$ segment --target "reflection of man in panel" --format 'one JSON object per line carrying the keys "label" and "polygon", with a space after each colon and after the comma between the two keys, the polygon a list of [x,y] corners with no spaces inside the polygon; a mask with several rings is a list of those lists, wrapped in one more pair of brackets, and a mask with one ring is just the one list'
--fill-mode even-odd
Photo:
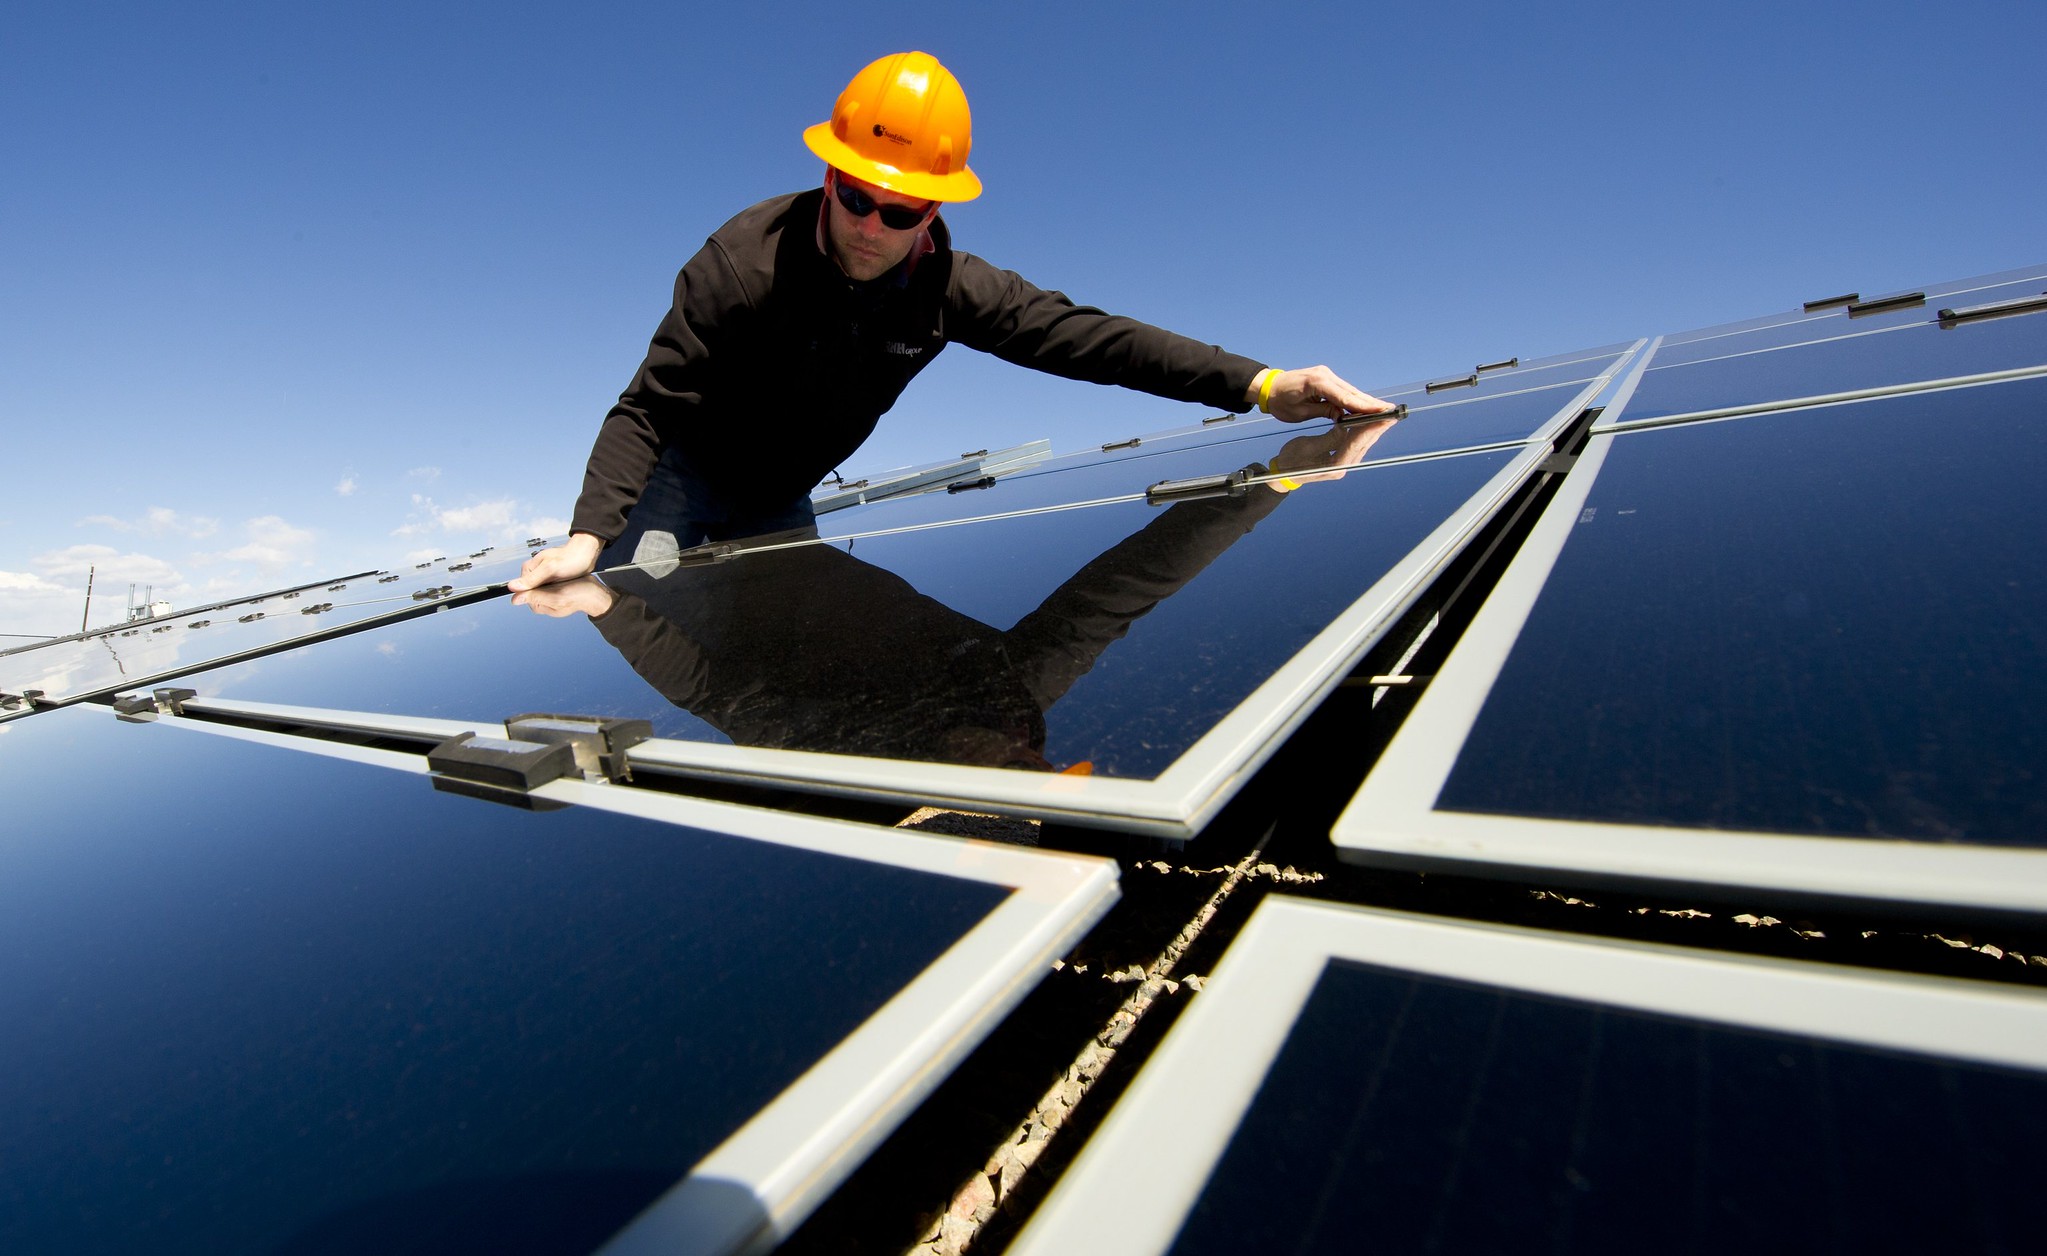
{"label": "reflection of man in panel", "polygon": [[981,181],[967,166],[971,121],[961,85],[934,57],[916,52],[887,56],[862,70],[839,97],[830,120],[805,130],[805,143],[828,163],[823,187],[762,202],[727,222],[681,270],[673,300],[631,385],[606,417],[591,453],[567,544],[533,556],[510,586],[516,592],[590,573],[597,565],[636,561],[700,543],[808,525],[810,489],[860,445],[912,378],[948,343],[955,341],[1046,372],[1239,412],[1255,406],[1288,422],[1389,409],[1321,366],[1282,371],[1128,318],[1081,306],[952,247],[939,206],[979,196]]}
{"label": "reflection of man in panel", "polygon": [[799,544],[701,566],[616,572],[524,593],[517,600],[546,615],[587,614],[638,673],[666,697],[742,745],[1048,771],[1045,714],[1132,624],[1195,577],[1278,506],[1290,485],[1335,478],[1361,460],[1390,420],[1341,424],[1328,433],[1294,439],[1252,474],[1286,477],[1234,496],[1182,502],[1089,563],[1007,631],[998,630],[920,592],[898,576],[828,544]]}

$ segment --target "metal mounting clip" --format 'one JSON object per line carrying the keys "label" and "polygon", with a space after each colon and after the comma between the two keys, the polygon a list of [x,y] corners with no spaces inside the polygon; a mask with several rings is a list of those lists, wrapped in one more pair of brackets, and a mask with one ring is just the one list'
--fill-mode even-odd
{"label": "metal mounting clip", "polygon": [[1906,293],[1854,303],[1847,306],[1848,317],[1853,318],[1923,305],[1927,299],[1924,291]]}
{"label": "metal mounting clip", "polygon": [[2047,293],[1964,307],[1938,309],[1939,325],[1946,330],[1962,323],[2047,310]]}
{"label": "metal mounting clip", "polygon": [[505,721],[508,734],[521,741],[568,746],[573,755],[576,768],[586,780],[616,782],[630,781],[629,749],[653,736],[652,724],[645,720],[542,713],[529,713],[511,717]]}
{"label": "metal mounting clip", "polygon": [[1196,477],[1174,481],[1162,481],[1146,489],[1146,502],[1152,505],[1217,497],[1242,495],[1249,488],[1249,471],[1239,470],[1231,473]]}
{"label": "metal mounting clip", "polygon": [[118,719],[128,722],[151,722],[160,714],[179,716],[184,715],[183,702],[197,696],[196,690],[188,688],[158,688],[151,695],[132,694],[117,697],[112,706]]}

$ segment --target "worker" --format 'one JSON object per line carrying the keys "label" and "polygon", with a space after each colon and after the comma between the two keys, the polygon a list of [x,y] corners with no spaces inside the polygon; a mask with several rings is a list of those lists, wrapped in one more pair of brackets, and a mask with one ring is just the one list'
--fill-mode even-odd
{"label": "worker", "polygon": [[860,446],[912,378],[953,341],[1038,370],[1237,412],[1256,408],[1289,422],[1390,410],[1322,366],[1284,371],[1131,319],[1084,307],[953,247],[940,206],[977,198],[983,185],[968,164],[972,128],[965,94],[953,75],[927,53],[884,56],[854,75],[826,121],[806,129],[803,141],[827,164],[823,186],[753,205],[720,228],[680,271],[668,310],[632,383],[606,417],[594,444],[566,543],[532,556],[508,587],[516,594],[613,565],[655,562],[696,544],[810,526],[810,489]]}

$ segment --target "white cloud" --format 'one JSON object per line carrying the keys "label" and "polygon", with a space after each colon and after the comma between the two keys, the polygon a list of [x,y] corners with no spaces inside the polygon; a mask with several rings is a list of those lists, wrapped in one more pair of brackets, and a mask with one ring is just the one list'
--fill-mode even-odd
{"label": "white cloud", "polygon": [[51,582],[31,573],[0,571],[0,594],[15,595],[69,594],[73,592],[68,587]]}
{"label": "white cloud", "polygon": [[509,498],[470,506],[438,512],[438,523],[445,530],[452,532],[472,532],[499,533],[513,528],[518,504]]}
{"label": "white cloud", "polygon": [[93,515],[79,521],[78,526],[96,526],[112,528],[116,531],[154,536],[183,536],[197,539],[211,536],[219,530],[219,520],[211,517],[181,514],[168,508],[153,505],[139,520],[125,520],[109,515]]}
{"label": "white cloud", "polygon": [[[531,516],[520,502],[512,498],[497,499],[454,508],[442,508],[430,497],[416,493],[411,496],[414,510],[406,523],[392,530],[392,536],[410,538],[438,534],[449,534],[458,538],[457,544],[478,537],[494,542],[522,541],[530,537],[545,537],[566,533],[568,521],[548,516]],[[414,551],[429,559],[441,551]]]}
{"label": "white cloud", "polygon": [[228,561],[253,563],[267,569],[310,563],[316,536],[311,531],[293,526],[279,516],[269,515],[251,519],[242,524],[247,543],[218,556]]}
{"label": "white cloud", "polygon": [[35,556],[30,563],[44,578],[74,585],[82,593],[90,570],[103,587],[109,582],[131,582],[156,585],[166,589],[181,588],[185,581],[177,568],[168,561],[143,553],[125,553],[105,545],[86,544],[70,546]]}
{"label": "white cloud", "polygon": [[408,478],[419,479],[427,482],[431,482],[439,478],[441,471],[437,466],[423,466],[414,468],[407,472]]}
{"label": "white cloud", "polygon": [[337,495],[344,497],[353,495],[357,488],[357,482],[353,476],[347,476],[337,483],[334,490]]}

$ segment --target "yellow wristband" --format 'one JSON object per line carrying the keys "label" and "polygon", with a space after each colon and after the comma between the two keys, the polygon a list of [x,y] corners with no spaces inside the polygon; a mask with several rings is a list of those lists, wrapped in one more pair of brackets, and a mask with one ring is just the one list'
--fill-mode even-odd
{"label": "yellow wristband", "polygon": [[1258,393],[1257,405],[1261,413],[1271,415],[1270,399],[1273,386],[1280,373],[1276,368],[1266,368]]}
{"label": "yellow wristband", "polygon": [[1278,491],[1284,493],[1294,491],[1302,486],[1301,482],[1283,476],[1275,481],[1268,482]]}

